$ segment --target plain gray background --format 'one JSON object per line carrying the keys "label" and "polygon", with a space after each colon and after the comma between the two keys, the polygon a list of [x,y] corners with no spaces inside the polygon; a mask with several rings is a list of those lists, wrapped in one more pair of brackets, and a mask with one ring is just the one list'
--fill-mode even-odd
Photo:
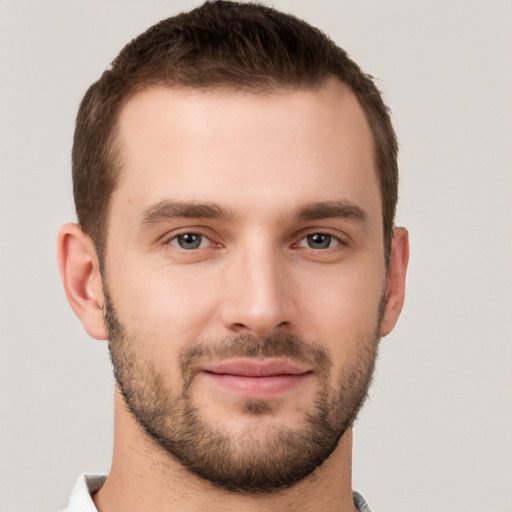
{"label": "plain gray background", "polygon": [[[387,1],[367,0],[275,0],[275,6],[305,18],[331,35],[366,71],[376,76],[391,110],[401,144],[400,162],[402,175],[398,222],[410,228],[411,258],[406,305],[397,329],[383,341],[375,384],[354,433],[354,487],[362,491],[375,511],[421,511],[512,512],[512,161],[510,148],[512,140],[512,2],[508,0]],[[195,1],[0,0],[0,512],[50,512],[64,505],[78,473],[109,470],[112,432],[112,382],[105,343],[90,340],[66,303],[55,262],[55,238],[59,225],[74,218],[70,174],[70,151],[75,113],[82,95],[129,39],[160,19],[199,4]]]}

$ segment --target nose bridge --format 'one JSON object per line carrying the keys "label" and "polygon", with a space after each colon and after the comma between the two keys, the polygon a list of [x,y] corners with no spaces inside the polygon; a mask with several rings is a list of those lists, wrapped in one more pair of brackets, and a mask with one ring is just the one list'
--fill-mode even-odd
{"label": "nose bridge", "polygon": [[226,287],[226,293],[223,311],[223,319],[225,326],[234,331],[254,334],[260,336],[269,334],[276,329],[295,324],[294,312],[295,308],[290,295],[290,287],[285,266],[284,255],[269,241],[259,237],[240,246],[234,253],[229,266]]}

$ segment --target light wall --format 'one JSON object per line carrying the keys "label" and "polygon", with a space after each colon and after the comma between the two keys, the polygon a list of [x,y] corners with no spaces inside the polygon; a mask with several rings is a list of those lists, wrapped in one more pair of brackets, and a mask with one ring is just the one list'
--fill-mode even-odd
{"label": "light wall", "polygon": [[[421,511],[512,512],[512,161],[510,148],[512,141],[512,4],[510,0],[391,1],[363,0],[279,0],[274,6],[297,14],[328,32],[368,72],[375,76],[392,110],[401,145],[401,197],[397,222],[410,228],[412,251],[406,308],[395,332],[384,340],[373,391],[355,429],[354,487],[362,491],[376,511]],[[66,303],[55,262],[55,236],[60,223],[74,219],[70,175],[70,151],[75,111],[88,85],[99,75],[126,42],[155,21],[198,4],[194,1],[0,0],[0,512],[52,512],[65,504],[78,473],[108,470],[111,453],[112,421],[112,382],[105,344],[89,339]]]}

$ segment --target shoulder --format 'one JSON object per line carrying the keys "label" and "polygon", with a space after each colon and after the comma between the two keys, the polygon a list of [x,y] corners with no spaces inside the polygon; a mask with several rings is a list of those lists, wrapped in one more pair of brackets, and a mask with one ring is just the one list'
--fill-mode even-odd
{"label": "shoulder", "polygon": [[366,501],[362,496],[361,494],[356,491],[353,491],[353,497],[354,503],[359,512],[371,512],[370,508]]}

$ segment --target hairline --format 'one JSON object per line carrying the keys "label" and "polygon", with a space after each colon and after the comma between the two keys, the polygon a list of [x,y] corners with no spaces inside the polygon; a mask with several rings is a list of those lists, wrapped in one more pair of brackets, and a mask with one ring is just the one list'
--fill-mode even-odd
{"label": "hairline", "polygon": [[377,150],[376,133],[369,117],[370,115],[354,89],[347,83],[333,73],[328,73],[320,79],[294,83],[275,80],[272,85],[267,81],[237,84],[225,80],[203,85],[187,84],[177,80],[171,80],[161,79],[132,85],[123,96],[118,105],[109,138],[107,157],[112,184],[101,227],[99,240],[94,243],[101,268],[104,268],[107,249],[108,229],[112,202],[112,198],[122,178],[124,149],[120,139],[120,121],[123,110],[132,99],[146,91],[159,88],[194,91],[210,92],[225,92],[269,95],[303,90],[317,92],[327,86],[329,82],[334,82],[339,86],[340,92],[349,92],[353,94],[363,112],[371,134],[371,146],[374,171],[378,183],[381,202],[381,209],[383,248],[386,267],[388,266],[390,249],[387,245],[386,234],[386,227],[384,223],[384,192],[379,170]]}

